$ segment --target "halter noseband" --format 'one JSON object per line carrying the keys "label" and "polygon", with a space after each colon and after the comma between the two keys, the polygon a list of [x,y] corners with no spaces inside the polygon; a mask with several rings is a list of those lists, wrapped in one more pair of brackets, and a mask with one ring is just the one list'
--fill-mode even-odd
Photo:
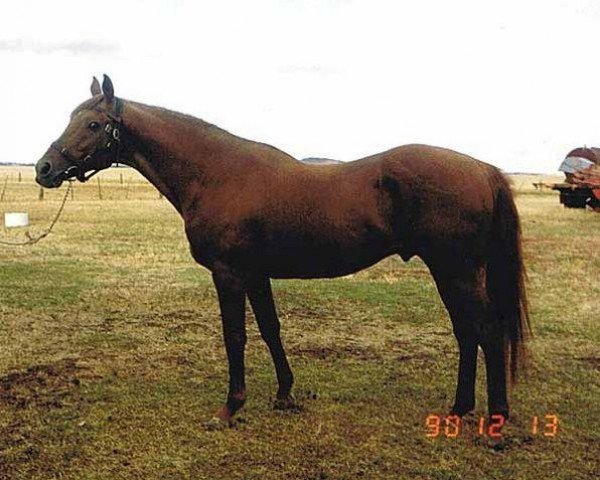
{"label": "halter noseband", "polygon": [[[121,100],[115,97],[115,114],[95,108],[97,103],[93,106],[93,110],[104,113],[109,117],[111,121],[107,122],[103,130],[107,136],[106,142],[103,147],[97,148],[90,154],[77,158],[72,155],[65,146],[61,145],[58,141],[51,144],[51,148],[59,153],[70,165],[62,174],[63,181],[75,177],[83,183],[104,169],[108,168],[114,163],[118,163],[121,145],[120,130],[122,126],[122,120],[121,116],[122,106]],[[86,175],[86,164],[95,158],[98,153],[113,151],[113,158],[102,168],[98,169],[94,168],[89,175]]]}

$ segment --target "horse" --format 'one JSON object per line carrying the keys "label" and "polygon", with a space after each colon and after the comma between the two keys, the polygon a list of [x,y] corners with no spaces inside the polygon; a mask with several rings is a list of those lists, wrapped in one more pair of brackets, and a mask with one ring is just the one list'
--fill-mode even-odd
{"label": "horse", "polygon": [[91,96],[72,112],[68,126],[36,164],[36,180],[42,187],[55,188],[73,177],[83,182],[117,162],[135,168],[169,200],[183,219],[192,257],[211,272],[219,303],[229,376],[227,399],[209,423],[218,426],[229,426],[246,400],[244,353],[246,343],[245,302],[248,297],[262,337],[270,352],[279,384],[273,408],[292,409],[298,407],[292,394],[294,378],[281,340],[280,325],[271,288],[271,279],[338,277],[362,270],[389,256],[398,254],[405,262],[416,255],[427,265],[451,320],[459,351],[458,380],[451,414],[463,416],[474,409],[476,368],[479,347],[483,351],[487,376],[488,414],[509,418],[507,384],[514,383],[526,357],[526,343],[530,328],[521,242],[520,221],[508,179],[496,167],[448,149],[422,145],[405,145],[339,165],[307,165],[271,145],[241,138],[196,117],[115,97],[113,81],[105,74],[102,85],[93,77]]}

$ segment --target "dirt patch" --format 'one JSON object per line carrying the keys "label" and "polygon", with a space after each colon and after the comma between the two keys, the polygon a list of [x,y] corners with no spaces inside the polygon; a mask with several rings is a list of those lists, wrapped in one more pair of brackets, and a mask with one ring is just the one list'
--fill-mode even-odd
{"label": "dirt patch", "polygon": [[321,345],[317,346],[312,345],[306,346],[297,346],[290,348],[291,355],[306,356],[325,360],[346,359],[369,360],[376,360],[382,357],[374,348],[367,346],[347,345],[325,346]]}
{"label": "dirt patch", "polygon": [[197,364],[193,358],[190,358],[190,354],[167,353],[160,356],[159,364],[166,364],[171,365],[177,367],[187,367],[192,368]]}
{"label": "dirt patch", "polygon": [[18,408],[26,408],[33,406],[48,408],[60,408],[65,398],[77,391],[80,384],[79,373],[80,369],[74,359],[64,359],[53,363],[32,366],[23,371],[12,372],[0,378],[0,405],[12,406]]}
{"label": "dirt patch", "polygon": [[428,332],[427,336],[423,336],[413,337],[410,341],[394,339],[387,341],[385,345],[385,350],[394,361],[415,361],[419,363],[434,363],[443,359],[446,361],[454,361],[457,351],[452,347],[448,347],[448,342],[452,342],[452,335],[440,330]]}
{"label": "dirt patch", "polygon": [[600,357],[594,356],[590,356],[588,357],[578,357],[578,360],[588,363],[594,368],[599,371],[600,371]]}
{"label": "dirt patch", "polygon": [[394,357],[394,360],[401,362],[404,361],[419,361],[422,363],[429,361],[434,363],[435,359],[434,356],[425,352],[418,352],[411,354],[400,354]]}

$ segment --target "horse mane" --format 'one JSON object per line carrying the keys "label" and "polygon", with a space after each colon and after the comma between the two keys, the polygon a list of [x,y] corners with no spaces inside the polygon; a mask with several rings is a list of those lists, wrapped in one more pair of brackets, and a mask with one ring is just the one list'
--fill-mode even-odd
{"label": "horse mane", "polygon": [[[163,107],[150,105],[139,102],[123,99],[121,99],[124,105],[129,105],[154,114],[159,118],[173,120],[178,123],[198,129],[212,136],[220,138],[226,142],[234,142],[251,147],[263,148],[295,162],[302,163],[302,162],[286,152],[272,145],[263,142],[259,142],[236,135],[218,126],[192,115],[168,109]],[[102,95],[97,95],[88,99],[75,108],[71,114],[71,118],[83,110],[91,110],[102,102],[104,98]]]}
{"label": "horse mane", "polygon": [[227,142],[234,142],[251,147],[264,148],[301,164],[299,160],[286,152],[270,144],[249,139],[236,135],[218,126],[199,118],[189,114],[179,112],[162,107],[149,105],[138,102],[123,100],[125,104],[128,104],[156,114],[160,118],[170,119],[182,124],[196,128],[212,136],[218,137]]}

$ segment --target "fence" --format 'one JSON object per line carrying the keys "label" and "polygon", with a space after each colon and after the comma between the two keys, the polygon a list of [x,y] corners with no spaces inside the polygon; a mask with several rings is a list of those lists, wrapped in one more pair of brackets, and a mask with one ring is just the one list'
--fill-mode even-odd
{"label": "fence", "polygon": [[[162,198],[161,194],[143,177],[135,170],[128,168],[114,168],[102,172],[86,183],[74,182],[69,201],[120,201],[143,200],[157,200]],[[17,167],[8,166],[0,168],[0,204],[12,204],[20,202],[43,201],[61,201],[66,185],[58,189],[44,189],[35,182],[35,173],[33,167]]]}

